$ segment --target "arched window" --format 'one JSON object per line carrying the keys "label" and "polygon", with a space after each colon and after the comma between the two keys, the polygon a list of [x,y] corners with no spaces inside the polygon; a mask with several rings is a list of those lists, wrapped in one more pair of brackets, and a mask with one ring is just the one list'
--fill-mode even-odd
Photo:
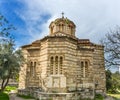
{"label": "arched window", "polygon": [[83,69],[84,65],[83,60],[81,63],[81,76],[83,77],[84,72],[83,74],[84,71],[84,67]]}
{"label": "arched window", "polygon": [[51,33],[52,35],[53,31],[54,26],[52,26],[51,29]]}
{"label": "arched window", "polygon": [[30,74],[32,77],[33,71],[33,62],[31,62],[30,65]]}
{"label": "arched window", "polygon": [[56,56],[55,59],[55,74],[58,74],[58,56]]}
{"label": "arched window", "polygon": [[54,60],[52,56],[50,59],[50,74],[53,74],[53,70]]}
{"label": "arched window", "polygon": [[60,57],[60,74],[62,74],[62,70],[63,62],[63,57]]}
{"label": "arched window", "polygon": [[31,62],[30,67],[30,76],[35,76],[36,70],[36,62]]}
{"label": "arched window", "polygon": [[89,75],[88,74],[88,61],[85,61],[85,76]]}
{"label": "arched window", "polygon": [[59,31],[61,31],[61,25],[59,23]]}
{"label": "arched window", "polygon": [[62,56],[58,57],[60,56],[53,56],[51,57],[50,58],[50,74],[62,74],[63,61],[63,57]]}
{"label": "arched window", "polygon": [[34,62],[33,71],[33,76],[37,75],[36,74],[36,62]]}
{"label": "arched window", "polygon": [[69,24],[68,28],[69,26],[68,31],[70,35],[71,33],[71,26]]}
{"label": "arched window", "polygon": [[81,61],[81,76],[83,77],[87,77],[88,75],[88,69],[89,65],[88,61]]}

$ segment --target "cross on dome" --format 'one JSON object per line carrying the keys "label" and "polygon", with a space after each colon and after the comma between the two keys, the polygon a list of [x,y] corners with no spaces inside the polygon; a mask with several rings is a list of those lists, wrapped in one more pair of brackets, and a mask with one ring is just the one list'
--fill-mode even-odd
{"label": "cross on dome", "polygon": [[62,18],[64,18],[64,12],[60,13],[62,14]]}

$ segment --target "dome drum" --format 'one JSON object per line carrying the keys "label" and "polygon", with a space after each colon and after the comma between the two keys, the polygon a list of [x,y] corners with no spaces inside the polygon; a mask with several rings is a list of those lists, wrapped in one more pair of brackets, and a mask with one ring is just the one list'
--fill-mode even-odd
{"label": "dome drum", "polygon": [[59,18],[54,21],[52,22],[51,23],[49,27],[50,31],[50,35],[53,35],[58,32],[68,34],[72,36],[75,36],[75,29],[76,27],[74,23],[68,19],[66,18]]}

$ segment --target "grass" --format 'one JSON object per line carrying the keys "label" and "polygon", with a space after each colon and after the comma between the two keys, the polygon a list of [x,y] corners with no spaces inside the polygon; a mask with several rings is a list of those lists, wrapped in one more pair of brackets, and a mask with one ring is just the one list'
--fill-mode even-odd
{"label": "grass", "polygon": [[115,100],[120,100],[120,94],[108,94],[108,95],[113,97],[117,99]]}
{"label": "grass", "polygon": [[5,90],[3,91],[5,92],[0,93],[0,100],[9,100],[9,95],[8,94],[13,90],[17,90],[17,87],[11,86],[6,86]]}
{"label": "grass", "polygon": [[9,100],[9,98],[8,94],[4,93],[0,93],[0,100]]}
{"label": "grass", "polygon": [[34,99],[36,98],[32,97],[29,95],[25,96],[27,95],[18,95],[16,96],[20,97],[24,99]]}

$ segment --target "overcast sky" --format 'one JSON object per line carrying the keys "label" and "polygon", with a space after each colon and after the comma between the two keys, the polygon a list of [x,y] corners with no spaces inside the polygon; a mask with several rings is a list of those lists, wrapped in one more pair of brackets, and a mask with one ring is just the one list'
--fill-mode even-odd
{"label": "overcast sky", "polygon": [[10,23],[14,25],[17,29],[14,33],[14,36],[16,40],[16,45],[19,46],[23,45],[28,44],[37,39],[40,39],[45,36],[49,34],[49,29],[48,27],[51,21],[55,20],[56,18],[61,17],[61,12],[65,12],[64,16],[73,21],[76,25],[76,36],[79,38],[83,38],[90,39],[93,43],[98,43],[101,38],[108,32],[110,28],[113,29],[117,26],[116,25],[120,26],[120,0],[0,0],[0,11],[10,22]]}

